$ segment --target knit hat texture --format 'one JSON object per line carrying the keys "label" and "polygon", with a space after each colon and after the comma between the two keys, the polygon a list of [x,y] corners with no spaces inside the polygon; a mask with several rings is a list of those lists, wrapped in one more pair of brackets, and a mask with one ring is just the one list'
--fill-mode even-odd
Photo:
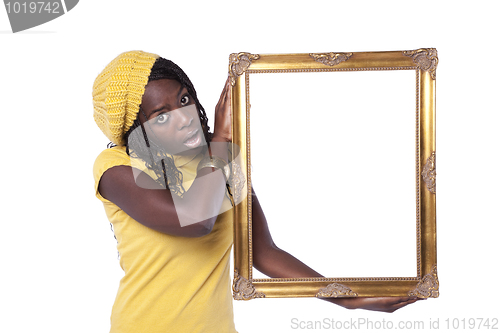
{"label": "knit hat texture", "polygon": [[126,145],[123,136],[130,128],[136,119],[151,69],[159,55],[139,51],[129,51],[121,54],[108,64],[95,81],[93,87],[93,93],[94,119],[98,126],[110,141],[117,145]]}

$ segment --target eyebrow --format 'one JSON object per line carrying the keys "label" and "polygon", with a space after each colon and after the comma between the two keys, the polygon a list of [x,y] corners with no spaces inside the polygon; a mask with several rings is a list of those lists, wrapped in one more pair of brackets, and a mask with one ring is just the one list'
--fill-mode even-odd
{"label": "eyebrow", "polygon": [[[151,120],[149,119],[156,113],[163,111],[167,106],[168,105],[165,105],[157,109],[151,111],[151,113],[149,115],[147,120]],[[187,88],[185,86],[181,86],[177,94],[177,98],[178,100],[185,88],[187,92]],[[170,109],[169,111],[171,111]]]}

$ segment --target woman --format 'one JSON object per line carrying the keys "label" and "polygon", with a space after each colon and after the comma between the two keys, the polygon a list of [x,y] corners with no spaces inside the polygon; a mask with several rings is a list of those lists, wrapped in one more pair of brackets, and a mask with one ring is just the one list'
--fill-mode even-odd
{"label": "woman", "polygon": [[[205,112],[189,79],[177,65],[156,55],[140,51],[122,53],[109,64],[97,78],[93,88],[94,119],[103,132],[117,146],[104,150],[96,159],[94,170],[96,195],[102,201],[117,238],[121,266],[126,274],[121,281],[111,316],[111,332],[235,332],[229,274],[229,259],[232,243],[232,196],[226,185],[231,158],[227,143],[231,141],[230,87],[227,81],[215,110],[214,132],[210,134]],[[268,230],[267,222],[255,194],[253,198],[254,266],[269,277],[317,277],[321,275],[275,245]],[[416,298],[380,298],[328,299],[333,303],[352,309],[357,308],[390,312],[416,301]]]}

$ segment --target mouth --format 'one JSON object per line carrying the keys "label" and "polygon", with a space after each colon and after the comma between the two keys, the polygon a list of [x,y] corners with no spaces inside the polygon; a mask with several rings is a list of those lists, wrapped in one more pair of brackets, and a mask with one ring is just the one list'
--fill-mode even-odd
{"label": "mouth", "polygon": [[198,147],[201,143],[201,133],[198,128],[189,133],[183,143],[186,147],[190,148],[190,149]]}

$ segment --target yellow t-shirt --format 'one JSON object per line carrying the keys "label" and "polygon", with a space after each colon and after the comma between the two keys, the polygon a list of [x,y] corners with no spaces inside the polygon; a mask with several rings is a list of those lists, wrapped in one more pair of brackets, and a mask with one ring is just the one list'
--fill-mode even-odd
{"label": "yellow t-shirt", "polygon": [[[209,333],[236,332],[234,324],[229,266],[230,253],[233,240],[233,210],[229,210],[218,217],[211,233],[203,237],[189,238],[164,234],[144,226],[133,219],[117,206],[100,195],[98,187],[101,176],[107,169],[120,165],[131,165],[130,157],[126,154],[125,147],[119,146],[105,150],[98,156],[94,165],[94,174],[96,195],[103,203],[106,214],[113,227],[118,243],[117,247],[120,255],[120,264],[125,273],[121,280],[111,316],[111,333],[152,333],[179,332],[194,333],[198,332]],[[192,159],[176,160],[176,166],[183,175],[185,191],[190,187],[189,179],[196,177],[196,167],[202,155],[200,155]]]}

